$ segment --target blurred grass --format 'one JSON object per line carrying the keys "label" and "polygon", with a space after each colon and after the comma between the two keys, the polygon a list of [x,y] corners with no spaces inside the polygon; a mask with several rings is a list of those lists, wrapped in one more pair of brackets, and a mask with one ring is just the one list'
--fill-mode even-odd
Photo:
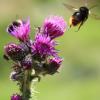
{"label": "blurred grass", "polygon": [[[38,100],[90,100],[100,100],[99,91],[100,93],[100,40],[100,31],[99,27],[100,23],[100,20],[96,20],[89,17],[87,21],[82,27],[79,32],[75,32],[77,29],[77,27],[69,30],[65,33],[63,37],[57,39],[57,41],[61,44],[57,47],[60,51],[61,49],[60,55],[64,58],[64,62],[62,68],[60,69],[60,73],[53,76],[47,76],[43,78],[41,82],[36,84],[36,89],[39,93],[35,94],[37,99]],[[83,5],[84,1],[74,0],[61,0],[63,1],[55,0],[0,0],[0,91],[0,100],[10,100],[10,95],[12,95],[12,93],[16,93],[17,90],[18,92],[18,86],[17,88],[16,83],[9,80],[9,74],[11,71],[11,62],[8,62],[4,60],[2,56],[3,54],[3,46],[9,42],[17,42],[17,40],[13,37],[6,33],[6,28],[9,23],[14,20],[18,18],[25,18],[28,16],[30,16],[32,31],[32,39],[34,35],[34,25],[36,26],[40,26],[46,16],[54,14],[54,15],[58,15],[63,16],[66,21],[68,22],[70,16],[71,16],[72,12],[70,12],[65,8],[62,5],[63,2],[67,2],[68,4],[72,4],[79,7],[80,4]],[[98,7],[92,10],[96,14],[100,15],[100,8],[98,5]],[[92,5],[96,3],[99,4],[100,2],[99,0],[95,0],[91,2],[89,1],[89,5]]]}

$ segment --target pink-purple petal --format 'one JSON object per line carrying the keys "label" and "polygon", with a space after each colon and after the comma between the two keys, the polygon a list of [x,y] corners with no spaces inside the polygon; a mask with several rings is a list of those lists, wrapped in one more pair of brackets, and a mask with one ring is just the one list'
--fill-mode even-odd
{"label": "pink-purple petal", "polygon": [[46,18],[44,22],[42,27],[43,33],[43,34],[47,34],[52,38],[50,39],[54,39],[55,38],[63,35],[67,28],[67,25],[63,18],[58,16],[51,16],[47,18]]}
{"label": "pink-purple petal", "polygon": [[30,22],[29,18],[26,20],[19,20],[15,21],[10,25],[8,26],[7,31],[9,33],[18,39],[22,41],[27,41],[29,39],[30,27]]}

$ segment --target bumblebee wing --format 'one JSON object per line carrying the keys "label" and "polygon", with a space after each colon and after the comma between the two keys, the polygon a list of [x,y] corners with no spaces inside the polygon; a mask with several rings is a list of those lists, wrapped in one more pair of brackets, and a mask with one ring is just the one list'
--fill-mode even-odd
{"label": "bumblebee wing", "polygon": [[84,0],[86,8],[88,5],[88,1],[86,0]]}
{"label": "bumblebee wing", "polygon": [[71,5],[64,3],[63,4],[68,10],[73,11],[77,11],[78,9]]}
{"label": "bumblebee wing", "polygon": [[90,10],[98,6],[96,3],[95,5],[94,5],[90,7],[89,6],[89,10]]}
{"label": "bumblebee wing", "polygon": [[100,16],[93,13],[90,13],[90,17],[96,19],[96,20],[100,20]]}

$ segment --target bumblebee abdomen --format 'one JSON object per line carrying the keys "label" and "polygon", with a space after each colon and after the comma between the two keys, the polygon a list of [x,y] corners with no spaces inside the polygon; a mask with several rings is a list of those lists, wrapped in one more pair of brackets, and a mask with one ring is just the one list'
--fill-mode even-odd
{"label": "bumblebee abdomen", "polygon": [[70,19],[70,26],[77,26],[80,22],[81,21],[77,19],[73,16],[71,16]]}

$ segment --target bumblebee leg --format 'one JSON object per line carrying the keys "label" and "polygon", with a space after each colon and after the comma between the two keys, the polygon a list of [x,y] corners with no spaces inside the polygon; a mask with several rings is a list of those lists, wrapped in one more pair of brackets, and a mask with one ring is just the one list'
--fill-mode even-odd
{"label": "bumblebee leg", "polygon": [[73,25],[70,25],[70,29],[72,26]]}
{"label": "bumblebee leg", "polygon": [[81,22],[79,28],[78,26],[78,30],[77,30],[78,32],[83,24],[83,22]]}
{"label": "bumblebee leg", "polygon": [[81,22],[79,26],[77,31],[79,31],[81,27],[87,19],[89,17],[86,17],[84,21]]}
{"label": "bumblebee leg", "polygon": [[82,21],[79,26],[77,31],[75,32],[78,32],[83,24],[85,22],[83,21]]}

